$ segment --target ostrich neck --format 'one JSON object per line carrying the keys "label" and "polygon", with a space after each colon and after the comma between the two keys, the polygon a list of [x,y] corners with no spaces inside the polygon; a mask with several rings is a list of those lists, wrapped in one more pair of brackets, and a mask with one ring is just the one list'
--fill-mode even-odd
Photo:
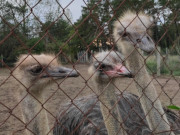
{"label": "ostrich neck", "polygon": [[[48,122],[46,110],[44,109],[43,109],[42,105],[44,102],[44,100],[41,93],[36,92],[36,93],[27,94],[27,95],[22,102],[22,106],[23,118],[25,122],[27,127],[30,131],[27,131],[27,134],[31,134],[29,133],[31,132],[36,135],[44,135],[48,134],[49,130]],[[40,102],[36,101],[39,100]],[[22,92],[24,93],[26,92]],[[24,95],[26,94],[22,94]]]}
{"label": "ostrich neck", "polygon": [[[120,115],[119,109],[118,108],[117,97],[115,93],[115,89],[112,80],[111,81],[107,83],[101,82],[102,83],[97,83],[98,93],[99,93],[100,107],[102,113],[106,128],[108,132],[108,135],[127,135],[126,131],[124,129],[123,121]],[[120,128],[121,127],[123,128]]]}
{"label": "ostrich neck", "polygon": [[155,87],[152,82],[152,80],[149,75],[144,64],[144,60],[137,50],[135,50],[130,54],[131,51],[129,50],[123,50],[127,63],[128,68],[135,74],[135,78],[136,86],[138,90],[140,98],[140,100],[143,110],[144,110],[147,121],[150,128],[153,132],[155,134],[160,133],[157,135],[173,135],[175,134],[169,131],[171,131],[170,126],[164,111],[160,101],[158,98],[158,96]]}

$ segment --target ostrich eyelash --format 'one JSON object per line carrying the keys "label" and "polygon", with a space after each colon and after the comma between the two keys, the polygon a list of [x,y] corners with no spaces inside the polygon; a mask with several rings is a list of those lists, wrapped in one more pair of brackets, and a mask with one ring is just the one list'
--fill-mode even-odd
{"label": "ostrich eyelash", "polygon": [[129,34],[125,33],[121,36],[124,37],[129,36],[127,35]]}
{"label": "ostrich eyelash", "polygon": [[125,37],[129,36],[129,33],[127,32],[119,32],[119,34],[121,37]]}
{"label": "ostrich eyelash", "polygon": [[34,67],[31,69],[30,70],[32,74],[39,74],[43,71],[43,67],[39,66],[35,66],[37,67]]}

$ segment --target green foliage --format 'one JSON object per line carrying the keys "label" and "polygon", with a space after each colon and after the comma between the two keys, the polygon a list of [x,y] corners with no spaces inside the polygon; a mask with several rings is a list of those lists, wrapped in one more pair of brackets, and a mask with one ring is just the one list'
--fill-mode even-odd
{"label": "green foliage", "polygon": [[180,67],[180,57],[178,56],[171,56],[171,58],[170,58],[168,66],[169,66],[173,74],[173,75],[180,76],[180,69],[179,71]]}
{"label": "green foliage", "polygon": [[45,47],[43,41],[39,39],[41,38],[31,38],[33,39],[29,39],[26,43],[26,44],[31,51],[33,53],[37,53],[38,54],[44,51],[45,51]]}
{"label": "green foliage", "polygon": [[143,8],[143,10],[145,10],[151,13],[153,12],[154,9],[155,11],[154,4],[155,6],[155,1],[153,0],[146,2],[146,4],[144,4],[144,0],[130,0],[126,1],[112,0],[111,4],[113,5],[113,8],[116,12],[119,17],[124,11],[126,11],[128,9],[132,10],[137,11],[137,12],[142,10],[142,6]]}
{"label": "green foliage", "polygon": [[[170,75],[172,70],[168,65],[168,68],[166,64],[162,64],[161,70],[161,74],[163,74]],[[172,67],[172,66],[171,65],[171,67]],[[177,70],[177,69],[176,68],[176,70]]]}
{"label": "green foliage", "polygon": [[[60,40],[63,42],[66,42],[69,37],[70,32],[72,28],[68,22],[62,19],[59,19],[56,23],[52,25],[53,21],[52,23],[51,20],[50,20],[45,23],[44,24],[42,27],[42,31],[46,31],[48,27],[48,31],[53,37],[54,38]],[[49,38],[49,42],[51,42],[50,40]],[[45,33],[43,32],[42,32],[43,34]]]}
{"label": "green foliage", "polygon": [[58,40],[58,41],[52,43],[52,42],[47,44],[47,51],[51,53],[57,53],[62,50],[64,52],[62,53],[69,54],[70,54],[71,49],[70,48],[68,44],[64,44],[62,41]]}
{"label": "green foliage", "polygon": [[[99,48],[103,48],[104,50],[115,47],[107,44],[112,39],[113,23],[122,13],[128,9],[133,10],[137,12],[143,10],[148,13],[153,15],[156,19],[156,24],[153,30],[154,31],[153,38],[158,46],[161,46],[162,51],[165,51],[166,48],[172,49],[171,51],[173,55],[177,55],[180,52],[176,51],[176,50],[180,50],[179,42],[175,43],[177,44],[174,50],[174,44],[180,35],[180,26],[179,24],[180,20],[180,16],[178,16],[178,12],[180,3],[179,0],[173,0],[166,4],[168,2],[165,0],[157,1],[153,0],[145,2],[144,0],[130,0],[126,1],[112,0],[108,1],[104,0],[99,1],[95,0],[90,0],[87,5],[82,8],[82,14],[80,18],[75,22],[73,26],[65,20],[61,18],[56,20],[58,15],[60,11],[56,14],[50,11],[45,16],[45,22],[41,23],[30,22],[29,18],[24,19],[28,15],[29,9],[28,5],[25,2],[18,5],[14,5],[9,1],[0,0],[0,9],[1,17],[6,21],[4,22],[1,18],[0,23],[0,40],[3,40],[11,31],[11,27],[13,28],[15,26],[22,20],[24,20],[14,29],[14,33],[4,42],[0,46],[0,54],[2,54],[6,62],[14,62],[16,58],[19,54],[28,52],[27,48],[31,48],[31,52],[34,53],[48,52],[57,53],[62,50],[67,55],[72,57],[70,58],[75,58],[77,53],[82,50],[88,50],[98,51]],[[171,74],[171,70],[174,75],[180,75],[179,67],[180,70],[180,63],[172,60],[169,61],[168,65],[162,65],[161,70],[163,74]],[[156,60],[151,61],[147,60],[147,64],[150,69],[153,73],[156,73]],[[24,43],[25,47],[17,40],[17,37]],[[157,18],[157,13],[160,13],[161,19]],[[37,26],[32,30],[31,28],[34,26]],[[44,37],[40,42],[40,40],[44,35]],[[37,31],[34,32],[34,29],[37,29]],[[44,34],[48,34],[45,37]],[[71,36],[73,38],[69,40]],[[17,36],[15,38],[14,34]],[[163,9],[160,7],[164,7]]]}
{"label": "green foliage", "polygon": [[111,27],[112,22],[107,22],[110,20],[112,13],[109,9],[110,9],[110,6],[108,2],[104,0],[102,1],[92,0],[86,5],[88,6],[83,7],[82,14],[81,18],[74,24],[79,28],[77,30],[79,34],[74,37],[71,43],[71,44],[75,44],[77,47],[75,48],[79,50],[78,51],[87,49],[97,51],[99,47],[100,48],[107,49],[107,48],[111,48],[114,46],[111,46],[107,45],[107,41],[110,40],[112,31],[112,25]]}
{"label": "green foliage", "polygon": [[167,106],[168,109],[178,110],[179,112],[180,108],[180,107],[173,105]]}
{"label": "green foliage", "polygon": [[[179,72],[180,66],[180,61],[178,56],[169,56],[169,60],[167,62],[166,60],[166,65],[165,62],[163,62],[161,64],[161,74],[166,75],[171,75],[171,74],[175,76],[180,76],[180,70]],[[152,56],[148,58],[146,62],[147,68],[150,73],[156,74],[157,72],[157,67],[156,58],[153,56]]]}
{"label": "green foliage", "polygon": [[155,74],[153,73],[157,73],[157,63],[155,61],[149,60],[146,62],[147,68],[149,72]]}
{"label": "green foliage", "polygon": [[[9,63],[13,62],[17,59],[15,58],[19,55],[19,51],[21,48],[21,46],[19,42],[15,36],[13,35],[12,35],[8,37],[8,39],[3,42],[0,47],[0,54],[3,55],[4,59],[4,62]],[[7,26],[3,27],[4,28],[0,30],[4,30],[3,31],[0,36],[0,40],[4,40],[2,39],[9,34],[10,31],[11,30],[5,27]],[[15,34],[19,36],[21,36],[21,33],[17,30],[15,30],[14,33]],[[23,41],[24,39],[22,38],[21,40]]]}
{"label": "green foliage", "polygon": [[[41,35],[45,34],[44,30],[45,31],[49,30],[48,31],[50,35],[50,37],[49,36],[45,36],[44,40],[43,38],[45,52],[57,53],[62,50],[65,53],[69,55],[71,54],[71,49],[73,49],[69,47],[70,42],[68,42],[68,44],[65,43],[70,37],[73,33],[72,34],[73,29],[71,25],[66,21],[62,19],[60,19],[54,24],[49,19],[42,27],[42,32],[39,34]],[[53,37],[53,41],[51,37]]]}

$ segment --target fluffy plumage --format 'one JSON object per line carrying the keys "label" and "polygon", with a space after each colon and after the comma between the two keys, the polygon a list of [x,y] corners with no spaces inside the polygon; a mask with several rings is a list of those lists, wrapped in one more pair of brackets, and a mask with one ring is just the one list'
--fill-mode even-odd
{"label": "fluffy plumage", "polygon": [[18,91],[18,95],[17,96],[21,102],[21,111],[24,123],[28,123],[26,128],[30,129],[30,131],[26,130],[26,134],[28,135],[32,133],[35,134],[40,135],[44,135],[48,133],[50,131],[49,126],[46,110],[43,108],[46,108],[46,104],[44,104],[45,100],[43,93],[46,90],[48,90],[47,87],[59,79],[67,77],[77,77],[78,75],[76,71],[72,69],[66,68],[61,65],[60,64],[57,59],[54,55],[44,54],[37,55],[37,54],[30,55],[24,54],[19,57],[17,63],[16,61],[15,67],[13,72],[13,76],[19,81],[23,84]]}
{"label": "fluffy plumage", "polygon": [[[150,36],[148,32],[148,31],[151,27],[153,24],[152,20],[150,16],[142,12],[137,14],[134,12],[128,11],[126,12],[125,12],[123,16],[119,17],[119,20],[114,23],[114,29],[113,33],[115,41],[117,44],[118,48],[122,50],[122,54],[123,54],[126,60],[126,64],[127,66],[135,76],[134,77],[135,83],[138,90],[138,95],[142,96],[141,97],[140,100],[143,110],[146,115],[146,119],[150,128],[153,132],[154,134],[165,135],[174,135],[173,131],[172,131],[167,118],[164,114],[165,113],[162,106],[161,102],[157,93],[151,77],[150,77],[148,71],[147,73],[145,59],[141,53],[142,51],[149,52],[154,52],[156,48],[155,43]],[[125,26],[124,28],[122,25],[123,23]]]}
{"label": "fluffy plumage", "polygon": [[[53,130],[54,135],[69,135],[67,134],[76,135],[107,135],[107,131],[105,127],[102,115],[100,109],[100,104],[97,97],[92,95],[91,96],[79,98],[74,100],[73,103],[69,102],[65,104],[60,108],[60,112],[57,118],[58,121],[55,125],[54,132]],[[146,119],[145,121],[145,116],[138,98],[137,96],[126,92],[125,91],[122,95],[118,94],[117,93],[119,102],[118,103],[122,117],[125,122],[126,130],[129,135],[151,135],[151,131],[148,126]],[[175,134],[180,134],[180,119],[176,114],[169,110],[165,109],[165,112]]]}
{"label": "fluffy plumage", "polygon": [[[62,105],[60,109],[59,115],[57,117],[57,121],[55,124],[54,132],[53,130],[54,135],[70,135],[68,134],[75,135],[108,135],[103,118],[102,114],[102,110],[100,108],[100,97],[93,95],[88,96],[73,100],[73,103],[69,101],[68,103]],[[124,122],[125,131],[130,135],[148,135],[152,134],[147,123],[145,115],[139,101],[139,97],[127,92],[120,93],[116,93],[120,115]],[[112,91],[113,87],[112,86],[110,90],[107,82],[110,80],[108,76],[102,76],[102,70],[106,70],[111,69],[111,70],[118,64],[122,62],[123,56],[118,52],[113,52],[115,51],[110,52],[106,51],[108,52],[103,52],[96,54],[92,64],[89,72],[94,74],[93,78],[97,85],[102,85],[102,83],[105,83],[104,87],[101,88],[105,91]],[[180,118],[176,114],[169,110],[165,109],[165,112],[173,130],[175,130],[175,134],[180,133]],[[118,77],[123,77],[122,75]],[[118,121],[117,124],[118,126]]]}

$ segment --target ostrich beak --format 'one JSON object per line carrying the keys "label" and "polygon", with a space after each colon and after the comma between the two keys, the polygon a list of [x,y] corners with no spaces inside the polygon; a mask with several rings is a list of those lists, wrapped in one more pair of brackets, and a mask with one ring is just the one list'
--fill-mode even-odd
{"label": "ostrich beak", "polygon": [[63,78],[68,77],[78,77],[79,75],[77,71],[76,70],[64,67],[58,67],[57,69],[57,67],[53,69],[48,69],[47,72],[47,74],[41,76],[44,78],[49,77]]}
{"label": "ostrich beak", "polygon": [[106,71],[106,74],[109,76],[114,77],[118,77],[122,76],[132,78],[133,76],[131,72],[124,66],[121,64],[117,64],[112,70]]}
{"label": "ostrich beak", "polygon": [[138,44],[138,47],[142,50],[148,53],[152,53],[155,49],[155,45],[151,37],[149,36],[145,36],[141,39],[141,43]]}

